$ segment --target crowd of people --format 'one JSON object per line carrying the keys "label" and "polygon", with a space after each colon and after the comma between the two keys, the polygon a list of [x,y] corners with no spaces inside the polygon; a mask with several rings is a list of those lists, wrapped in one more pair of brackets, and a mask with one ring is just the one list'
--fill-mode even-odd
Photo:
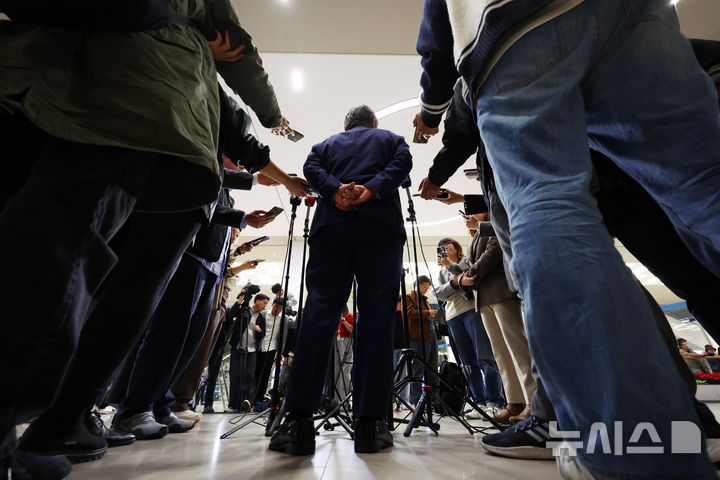
{"label": "crowd of people", "polygon": [[[363,104],[348,111],[342,131],[313,146],[302,168],[305,178],[289,175],[270,159],[270,149],[249,133],[250,117],[231,97],[235,93],[278,136],[292,133],[251,37],[242,27],[230,1],[147,0],[117,5],[113,15],[88,3],[33,10],[31,1],[3,0],[0,9],[10,19],[0,21],[0,151],[17,169],[3,178],[0,205],[0,267],[12,275],[1,296],[0,383],[15,386],[0,391],[0,475],[15,479],[61,479],[71,471],[71,463],[102,458],[109,447],[189,431],[202,417],[194,398],[206,367],[204,413],[213,413],[215,382],[230,344],[229,412],[262,409],[275,362],[281,360],[284,418],[270,440],[269,449],[299,455],[315,453],[314,415],[331,384],[335,402],[352,393],[354,451],[368,454],[394,446],[386,415],[392,410],[394,361],[408,347],[436,366],[438,350],[428,291],[433,286],[473,399],[507,429],[481,439],[487,452],[514,458],[556,458],[564,478],[717,478],[713,462],[720,461],[720,426],[707,406],[697,401],[692,369],[707,372],[710,365],[674,335],[658,305],[627,268],[612,243],[615,238],[688,305],[689,310],[714,339],[720,336],[715,295],[720,285],[720,47],[717,41],[689,41],[680,33],[676,13],[667,0],[510,0],[503,2],[425,0],[417,47],[422,66],[420,110],[413,122],[417,142],[429,144],[444,116],[442,146],[419,188],[423,199],[463,203],[471,244],[444,237],[439,244],[439,279],[421,276],[406,298],[398,300],[406,235],[399,193],[413,167],[405,138],[380,128],[374,111]],[[272,288],[273,298],[246,286],[228,308],[228,299],[236,274],[257,267],[257,261],[237,262],[258,243],[235,244],[240,229],[261,229],[276,218],[271,212],[237,210],[229,190],[249,190],[257,186],[283,185],[295,197],[320,196],[310,232],[306,301],[294,321],[280,284]],[[481,193],[437,195],[441,186],[475,153]],[[596,453],[598,425],[614,430],[614,455]],[[94,407],[107,396],[118,408],[108,429]],[[39,274],[45,281],[42,314],[28,313]],[[697,433],[678,452],[673,429],[681,423]],[[437,372],[415,363],[411,374],[435,385]],[[346,310],[353,281],[357,282],[357,319]],[[404,399],[417,404],[423,385],[412,381]],[[15,426],[31,422],[18,442]],[[642,341],[647,355],[636,355],[634,347]],[[329,383],[326,374],[332,361],[335,375]]]}

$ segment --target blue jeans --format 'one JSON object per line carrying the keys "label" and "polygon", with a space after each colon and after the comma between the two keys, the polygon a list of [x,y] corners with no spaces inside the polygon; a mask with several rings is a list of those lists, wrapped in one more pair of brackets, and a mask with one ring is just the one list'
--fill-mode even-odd
{"label": "blue jeans", "polygon": [[490,342],[482,322],[482,317],[474,310],[470,310],[446,321],[460,357],[459,361],[464,367],[471,391],[477,403],[481,405],[504,405],[502,390],[502,383],[496,362],[495,362]]}
{"label": "blue jeans", "polygon": [[[686,38],[679,31],[675,11],[667,0],[586,0],[583,4],[526,34],[505,53],[477,94],[478,125],[493,168],[500,198],[508,211],[514,257],[510,265],[524,297],[530,348],[562,429],[579,431],[586,447],[592,423],[603,422],[614,440],[614,421],[623,421],[623,446],[638,446],[629,439],[638,422],[651,422],[663,443],[664,454],[610,454],[578,452],[579,458],[595,475],[607,478],[649,478],[662,475],[684,478],[713,478],[714,470],[703,452],[691,454],[671,454],[671,421],[698,422],[693,403],[654,323],[647,302],[615,248],[589,190],[591,168],[588,146],[601,150],[644,187],[665,210],[693,253],[713,272],[720,273],[717,256],[720,245],[720,123],[716,93],[708,76],[701,69]],[[650,445],[647,432],[640,439],[641,446]]]}

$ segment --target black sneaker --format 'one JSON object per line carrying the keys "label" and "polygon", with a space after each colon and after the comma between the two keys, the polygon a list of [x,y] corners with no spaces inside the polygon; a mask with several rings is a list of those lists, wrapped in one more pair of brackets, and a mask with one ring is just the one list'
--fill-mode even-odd
{"label": "black sneaker", "polygon": [[106,441],[109,448],[126,445],[133,443],[136,439],[135,435],[131,433],[123,433],[113,431],[107,428],[102,420],[100,413],[96,409],[92,409],[89,413],[85,420],[85,424],[91,433],[102,436]]}
{"label": "black sneaker", "polygon": [[360,418],[355,424],[354,429],[354,449],[356,453],[376,453],[382,449],[392,447],[393,445],[393,439],[388,427],[387,423],[384,419],[380,420],[372,419],[364,419]]}
{"label": "black sneaker", "polygon": [[548,423],[541,421],[534,416],[519,422],[502,432],[484,436],[481,440],[481,444],[488,452],[505,457],[531,459],[543,459],[550,460],[554,459],[552,449],[546,447],[546,442],[551,439],[548,429]]}
{"label": "black sneaker", "polygon": [[276,432],[272,435],[268,448],[271,450],[284,452],[295,455],[309,455],[315,453],[315,429],[311,416],[301,416],[293,418],[290,415],[278,428]]}
{"label": "black sneaker", "polygon": [[72,425],[66,426],[57,425],[43,417],[39,417],[31,423],[20,439],[20,448],[32,454],[49,456],[64,455],[71,463],[80,463],[103,458],[109,446],[104,438],[90,430],[86,424],[86,418]]}
{"label": "black sneaker", "polygon": [[72,469],[72,464],[65,456],[52,456],[40,455],[28,452],[21,448],[17,448],[6,462],[0,460],[0,468],[3,468],[3,472],[0,472],[0,478],[5,478],[4,474],[9,474],[12,480],[63,480],[69,475]]}
{"label": "black sneaker", "polygon": [[214,409],[212,405],[205,405],[203,409],[203,414],[213,414],[215,413]]}

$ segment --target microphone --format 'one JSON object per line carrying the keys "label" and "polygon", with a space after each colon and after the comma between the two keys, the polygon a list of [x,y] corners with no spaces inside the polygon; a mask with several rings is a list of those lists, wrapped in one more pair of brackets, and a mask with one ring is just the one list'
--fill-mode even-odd
{"label": "microphone", "polygon": [[406,179],[402,182],[401,187],[404,188],[409,188],[412,184],[412,182],[410,176],[408,175]]}

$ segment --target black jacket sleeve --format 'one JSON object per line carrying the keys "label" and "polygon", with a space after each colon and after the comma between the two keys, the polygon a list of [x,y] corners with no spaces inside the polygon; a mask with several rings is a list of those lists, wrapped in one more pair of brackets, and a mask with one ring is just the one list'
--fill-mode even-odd
{"label": "black jacket sleeve", "polygon": [[242,228],[242,221],[245,216],[245,212],[221,205],[218,205],[215,209],[210,223],[222,225],[231,227]]}
{"label": "black jacket sleeve", "polygon": [[476,152],[480,143],[480,137],[477,126],[474,121],[472,109],[465,103],[462,92],[462,82],[457,82],[451,104],[447,111],[446,118],[444,123],[443,146],[434,159],[428,175],[429,180],[437,186],[441,186],[464,164],[466,160]]}
{"label": "black jacket sleeve", "polygon": [[248,114],[231,98],[227,95],[223,88],[219,85],[220,115],[219,144],[219,151],[227,156],[234,163],[242,166],[252,173],[262,170],[270,161],[270,148],[258,141],[249,131],[251,120]]}
{"label": "black jacket sleeve", "polygon": [[223,187],[231,189],[248,190],[252,190],[253,176],[251,173],[247,172],[224,169],[223,176]]}

